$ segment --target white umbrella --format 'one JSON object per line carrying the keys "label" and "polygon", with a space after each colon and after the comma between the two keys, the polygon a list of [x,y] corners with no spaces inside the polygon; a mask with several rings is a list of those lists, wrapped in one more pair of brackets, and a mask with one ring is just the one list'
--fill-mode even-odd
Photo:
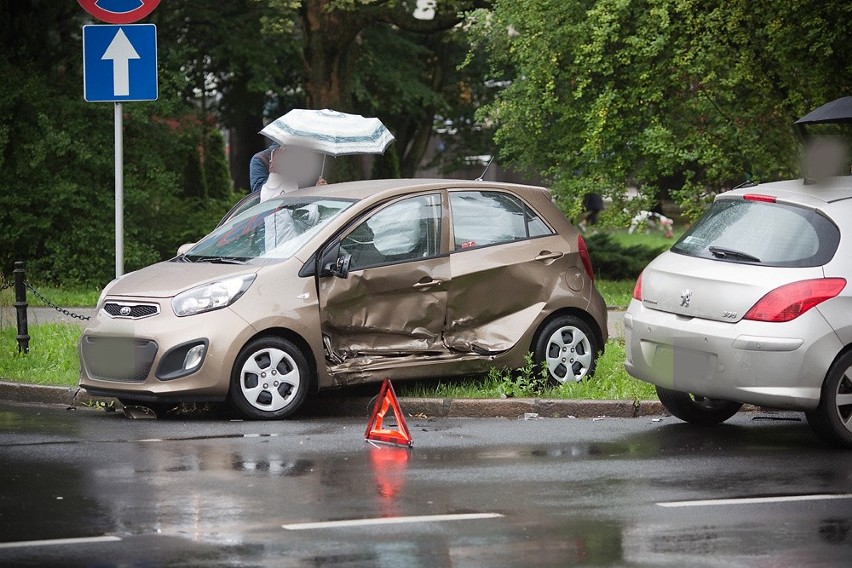
{"label": "white umbrella", "polygon": [[283,146],[290,145],[305,147],[329,155],[335,156],[354,154],[381,154],[395,138],[378,118],[366,118],[360,115],[343,113],[328,109],[316,110],[294,109],[263,128],[260,133]]}

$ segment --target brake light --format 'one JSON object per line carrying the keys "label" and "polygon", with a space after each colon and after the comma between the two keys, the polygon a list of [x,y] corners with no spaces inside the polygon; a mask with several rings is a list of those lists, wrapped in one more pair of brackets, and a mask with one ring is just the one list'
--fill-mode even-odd
{"label": "brake light", "polygon": [[587,247],[585,242],[582,236],[578,236],[578,251],[584,267],[590,279],[594,281],[594,274],[591,259],[589,255]]}
{"label": "brake light", "polygon": [[632,295],[633,299],[640,301],[642,300],[642,272],[637,279]]}
{"label": "brake light", "polygon": [[776,197],[774,196],[762,194],[746,194],[742,197],[746,200],[761,202],[772,203],[776,203]]}
{"label": "brake light", "polygon": [[781,286],[769,292],[754,305],[743,318],[749,320],[771,322],[786,322],[795,319],[817,305],[838,295],[846,285],[846,280],[842,278],[826,278],[800,281]]}

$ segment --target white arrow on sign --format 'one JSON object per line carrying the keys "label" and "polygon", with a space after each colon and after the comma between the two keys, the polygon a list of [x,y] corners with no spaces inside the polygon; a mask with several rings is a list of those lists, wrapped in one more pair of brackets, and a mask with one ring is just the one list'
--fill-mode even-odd
{"label": "white arrow on sign", "polygon": [[126,96],[130,94],[129,77],[129,60],[134,59],[140,59],[140,57],[123,31],[120,27],[101,59],[113,61],[113,92],[114,96]]}

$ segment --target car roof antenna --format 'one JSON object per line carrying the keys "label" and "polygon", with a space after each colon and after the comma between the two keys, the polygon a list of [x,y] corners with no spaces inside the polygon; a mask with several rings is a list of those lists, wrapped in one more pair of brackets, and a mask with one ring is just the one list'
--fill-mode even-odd
{"label": "car roof antenna", "polygon": [[492,154],[485,168],[480,176],[473,181],[475,181],[479,182],[484,181],[484,177],[487,173],[489,168],[493,161],[494,157],[494,155]]}

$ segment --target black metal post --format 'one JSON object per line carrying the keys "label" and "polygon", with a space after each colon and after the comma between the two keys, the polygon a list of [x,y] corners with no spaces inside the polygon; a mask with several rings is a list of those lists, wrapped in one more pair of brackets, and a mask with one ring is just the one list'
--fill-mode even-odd
{"label": "black metal post", "polygon": [[21,260],[14,263],[15,301],[14,305],[17,313],[17,331],[18,351],[27,354],[29,351],[29,342],[27,312],[28,303],[26,297],[25,274],[24,264]]}

